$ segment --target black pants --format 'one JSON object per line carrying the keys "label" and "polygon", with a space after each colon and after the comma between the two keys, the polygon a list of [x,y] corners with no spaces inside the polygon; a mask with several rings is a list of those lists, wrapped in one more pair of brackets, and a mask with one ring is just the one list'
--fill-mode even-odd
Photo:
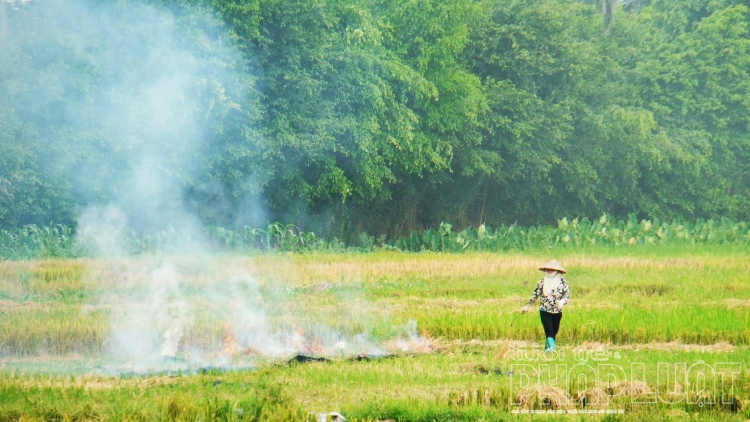
{"label": "black pants", "polygon": [[553,314],[544,311],[540,311],[540,316],[546,337],[551,337],[554,339],[559,330],[560,322],[562,317],[562,313]]}

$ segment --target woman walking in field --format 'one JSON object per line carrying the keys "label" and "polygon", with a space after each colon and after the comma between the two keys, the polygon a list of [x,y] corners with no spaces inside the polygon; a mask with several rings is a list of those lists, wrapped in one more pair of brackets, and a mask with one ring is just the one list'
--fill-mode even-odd
{"label": "woman walking in field", "polygon": [[570,297],[570,292],[566,282],[562,275],[566,272],[557,260],[551,260],[538,270],[545,271],[545,275],[538,283],[527,305],[522,309],[522,313],[528,312],[535,301],[540,297],[540,316],[546,338],[545,351],[555,351],[555,338],[559,330],[563,307],[568,301]]}

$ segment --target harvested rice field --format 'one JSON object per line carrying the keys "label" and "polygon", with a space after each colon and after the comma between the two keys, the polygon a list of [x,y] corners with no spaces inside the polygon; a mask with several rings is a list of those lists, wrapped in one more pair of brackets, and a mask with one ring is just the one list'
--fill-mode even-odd
{"label": "harvested rice field", "polygon": [[347,421],[510,420],[745,420],[750,419],[750,324],[750,251],[741,246],[663,247],[557,252],[555,256],[565,266],[572,299],[565,308],[555,352],[543,352],[544,335],[537,311],[520,314],[541,275],[537,268],[552,257],[540,252],[514,254],[401,252],[284,254],[201,256],[154,256],[124,259],[0,261],[0,421],[82,420],[336,420],[338,411]]}

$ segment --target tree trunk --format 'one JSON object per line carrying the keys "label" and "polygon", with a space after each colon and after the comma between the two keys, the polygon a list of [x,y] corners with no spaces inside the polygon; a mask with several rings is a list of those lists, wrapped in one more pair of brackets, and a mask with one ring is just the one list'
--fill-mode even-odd
{"label": "tree trunk", "polygon": [[612,24],[613,26],[615,16],[616,8],[616,0],[601,0],[601,7],[603,20],[604,30],[604,34],[609,34]]}

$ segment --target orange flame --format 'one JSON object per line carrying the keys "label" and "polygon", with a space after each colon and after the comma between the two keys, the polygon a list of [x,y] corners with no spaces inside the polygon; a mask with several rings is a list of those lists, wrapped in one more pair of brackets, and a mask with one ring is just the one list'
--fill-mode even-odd
{"label": "orange flame", "polygon": [[302,351],[303,351],[309,354],[322,354],[322,346],[318,342],[313,339],[309,339],[304,336],[304,332],[301,328],[297,328],[295,331],[298,336],[302,339],[301,345]]}
{"label": "orange flame", "polygon": [[236,339],[232,336],[231,329],[228,324],[224,324],[223,344],[223,348],[219,354],[219,355],[223,355],[232,356],[236,354],[237,350],[237,343]]}

